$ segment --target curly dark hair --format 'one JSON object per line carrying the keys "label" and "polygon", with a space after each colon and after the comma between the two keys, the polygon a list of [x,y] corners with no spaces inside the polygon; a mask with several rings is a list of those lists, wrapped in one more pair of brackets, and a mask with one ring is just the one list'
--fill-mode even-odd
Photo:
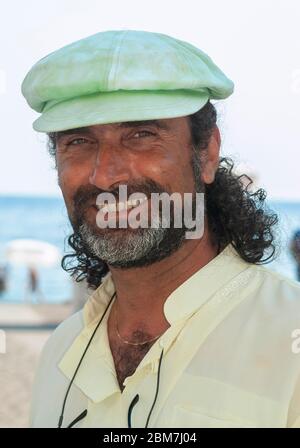
{"label": "curly dark hair", "polygon": [[[213,183],[205,185],[205,206],[209,229],[220,248],[224,248],[227,244],[231,243],[241,258],[247,262],[254,264],[263,264],[274,260],[277,248],[275,243],[276,227],[279,219],[275,213],[266,206],[266,191],[261,188],[255,191],[251,191],[252,179],[245,174],[239,175],[234,172],[234,161],[228,157],[222,157]],[[101,283],[102,279],[108,271],[108,266],[104,261],[90,253],[78,234],[74,233],[68,237],[67,242],[74,252],[65,255],[62,259],[61,266],[66,271],[78,282],[86,279],[89,288],[96,289]],[[208,102],[202,109],[189,116],[192,143],[201,159],[201,154],[207,147],[217,121],[217,114],[216,109],[212,103]],[[48,133],[48,149],[51,155],[55,157],[56,139],[56,133]],[[197,166],[194,162],[194,171]]]}

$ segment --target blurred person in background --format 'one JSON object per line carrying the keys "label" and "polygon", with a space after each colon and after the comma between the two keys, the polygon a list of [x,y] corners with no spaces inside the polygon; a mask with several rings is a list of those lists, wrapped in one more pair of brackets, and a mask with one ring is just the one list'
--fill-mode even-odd
{"label": "blurred person in background", "polygon": [[290,249],[291,253],[295,260],[296,264],[296,270],[297,280],[300,281],[300,230],[297,230],[294,234],[290,244]]}
{"label": "blurred person in background", "polygon": [[34,303],[34,297],[36,301],[35,302],[40,303],[44,302],[44,296],[40,287],[39,276],[37,268],[33,266],[28,266],[27,287],[26,285],[25,294],[25,301]]}
{"label": "blurred person in background", "polygon": [[0,265],[0,297],[1,299],[1,294],[5,292],[7,288],[7,266],[5,265]]}

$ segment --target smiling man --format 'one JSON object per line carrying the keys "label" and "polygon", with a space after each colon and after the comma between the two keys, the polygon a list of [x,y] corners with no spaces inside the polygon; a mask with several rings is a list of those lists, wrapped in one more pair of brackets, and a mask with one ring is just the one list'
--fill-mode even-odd
{"label": "smiling man", "polygon": [[[63,267],[78,281],[85,279],[92,291],[85,307],[60,325],[46,344],[36,377],[30,424],[35,427],[250,427],[283,427],[300,426],[300,358],[292,349],[292,334],[300,324],[300,289],[297,284],[260,265],[272,259],[275,249],[273,228],[277,221],[276,215],[265,209],[265,191],[250,192],[245,178],[236,176],[230,159],[220,158],[220,137],[216,122],[216,111],[210,100],[226,98],[233,92],[233,84],[204,52],[187,43],[162,34],[125,30],[98,33],[53,52],[35,64],[23,80],[22,91],[30,106],[42,115],[34,122],[34,129],[48,134],[50,152],[55,160],[59,183],[74,232],[68,239],[73,252],[63,258]],[[164,210],[160,207],[152,223],[143,227],[121,226],[121,220],[129,222],[131,213],[154,212],[152,197],[154,193],[191,199],[181,204],[181,225],[176,225],[175,205],[170,207],[169,226],[164,226]],[[190,227],[185,220],[189,206],[196,225],[200,219],[197,213],[199,194],[203,199],[203,230],[197,238],[187,237]],[[143,202],[121,198],[121,188],[126,186],[128,195],[143,194]],[[116,221],[116,227],[99,227],[99,218],[108,216]],[[100,198],[108,194],[110,198],[106,203]]]}

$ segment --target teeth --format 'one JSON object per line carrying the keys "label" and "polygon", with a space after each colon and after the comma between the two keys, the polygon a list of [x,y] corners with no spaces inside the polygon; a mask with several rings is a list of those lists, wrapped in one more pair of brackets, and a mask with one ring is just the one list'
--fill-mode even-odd
{"label": "teeth", "polygon": [[103,213],[113,212],[120,211],[127,209],[127,210],[135,207],[146,201],[148,199],[135,199],[133,200],[129,200],[125,202],[112,203],[104,204],[97,205],[97,208]]}

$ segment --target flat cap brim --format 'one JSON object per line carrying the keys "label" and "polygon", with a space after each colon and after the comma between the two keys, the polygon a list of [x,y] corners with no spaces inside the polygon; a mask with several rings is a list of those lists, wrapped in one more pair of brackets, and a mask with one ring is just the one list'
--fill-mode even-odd
{"label": "flat cap brim", "polygon": [[99,124],[168,118],[172,118],[189,115],[200,109],[207,103],[209,96],[207,92],[202,92],[189,90],[165,91],[121,91],[104,92],[92,94],[70,99],[65,101],[48,103],[41,116],[33,122],[33,127],[36,131],[45,132],[51,132]]}

